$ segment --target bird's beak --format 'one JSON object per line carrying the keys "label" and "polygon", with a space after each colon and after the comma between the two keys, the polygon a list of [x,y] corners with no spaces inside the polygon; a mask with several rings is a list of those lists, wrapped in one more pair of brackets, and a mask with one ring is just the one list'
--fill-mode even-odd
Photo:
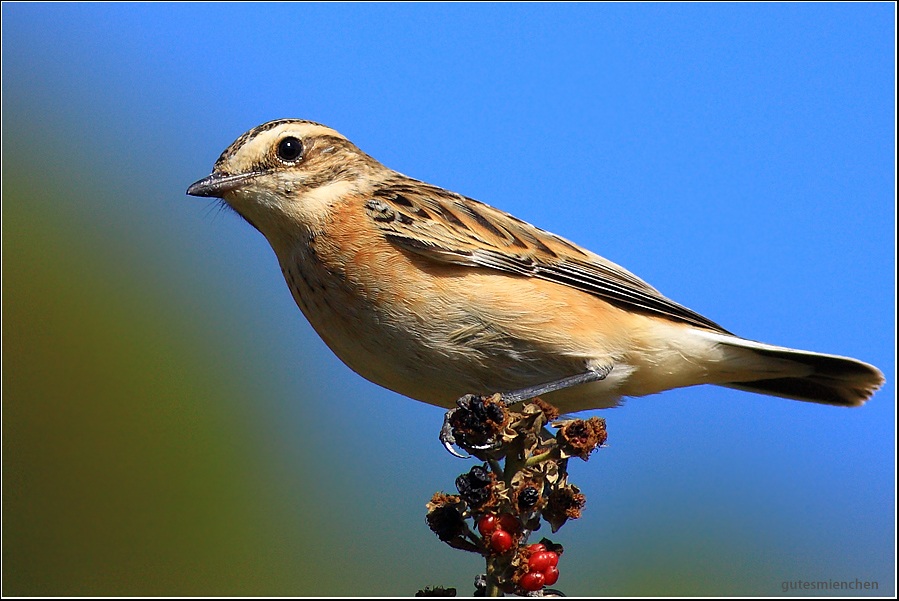
{"label": "bird's beak", "polygon": [[222,198],[224,194],[239,188],[260,174],[255,172],[233,175],[226,175],[214,172],[210,175],[194,183],[187,189],[186,193],[193,196]]}

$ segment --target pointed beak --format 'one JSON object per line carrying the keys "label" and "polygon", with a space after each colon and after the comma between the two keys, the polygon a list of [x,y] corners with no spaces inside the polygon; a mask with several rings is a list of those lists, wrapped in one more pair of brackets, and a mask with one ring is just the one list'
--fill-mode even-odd
{"label": "pointed beak", "polygon": [[187,189],[186,193],[193,196],[222,198],[224,194],[239,188],[260,174],[255,172],[232,175],[225,175],[218,173],[214,173],[194,183]]}

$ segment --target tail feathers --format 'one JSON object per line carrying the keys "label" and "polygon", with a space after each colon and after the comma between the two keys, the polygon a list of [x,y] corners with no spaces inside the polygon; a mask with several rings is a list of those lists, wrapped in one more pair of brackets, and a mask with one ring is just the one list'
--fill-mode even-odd
{"label": "tail feathers", "polygon": [[737,381],[724,383],[720,385],[742,390],[804,401],[841,406],[860,406],[872,396],[884,383],[884,376],[876,367],[852,358],[784,348],[727,336],[716,337],[720,346],[751,353],[755,361],[760,360],[773,366],[794,365],[797,369],[792,373],[775,374],[770,371],[760,370],[757,379],[748,374]]}
{"label": "tail feathers", "polygon": [[880,383],[855,385],[824,376],[819,377],[811,376],[803,378],[784,378],[761,380],[750,382],[725,384],[724,386],[751,392],[810,402],[848,407],[859,406],[865,403],[880,386]]}

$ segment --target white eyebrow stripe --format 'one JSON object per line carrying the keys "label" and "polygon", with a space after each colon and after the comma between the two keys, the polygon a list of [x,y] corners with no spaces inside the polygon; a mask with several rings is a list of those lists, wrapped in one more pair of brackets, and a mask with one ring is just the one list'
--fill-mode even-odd
{"label": "white eyebrow stripe", "polygon": [[294,133],[301,137],[324,137],[329,136],[347,140],[347,138],[338,132],[328,127],[322,125],[309,122],[304,123],[300,122],[288,123],[268,131],[281,135],[284,133]]}

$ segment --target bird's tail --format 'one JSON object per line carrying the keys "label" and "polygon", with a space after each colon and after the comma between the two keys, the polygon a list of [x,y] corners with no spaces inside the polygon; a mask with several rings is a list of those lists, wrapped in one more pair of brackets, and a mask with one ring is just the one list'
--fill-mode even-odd
{"label": "bird's tail", "polygon": [[720,385],[752,392],[811,402],[841,406],[861,406],[885,381],[881,371],[872,365],[851,358],[774,346],[732,336],[708,332],[702,332],[713,338],[727,357],[751,368],[741,372],[738,381],[720,382]]}

